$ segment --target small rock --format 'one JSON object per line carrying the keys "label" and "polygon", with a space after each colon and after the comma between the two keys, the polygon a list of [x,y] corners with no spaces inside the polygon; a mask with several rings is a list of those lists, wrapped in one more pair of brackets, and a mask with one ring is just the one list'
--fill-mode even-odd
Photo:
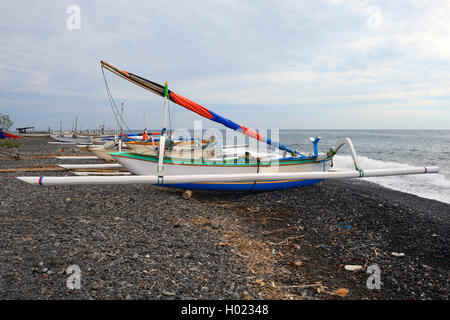
{"label": "small rock", "polygon": [[92,284],[91,288],[94,290],[98,290],[102,288],[103,286],[104,285],[100,282],[96,282]]}
{"label": "small rock", "polygon": [[49,258],[48,265],[51,267],[57,267],[63,264],[64,263],[62,259],[60,257],[56,256]]}
{"label": "small rock", "polygon": [[361,265],[345,265],[345,267],[343,267],[347,270],[352,271],[357,271],[363,268],[362,267]]}
{"label": "small rock", "polygon": [[134,259],[138,259],[139,255],[136,253],[134,254],[133,254],[132,258]]}
{"label": "small rock", "polygon": [[172,292],[167,291],[163,289],[161,292],[163,295],[168,296],[175,296],[176,294]]}
{"label": "small rock", "polygon": [[108,239],[107,238],[103,233],[99,232],[95,233],[93,233],[93,236],[98,240],[104,241]]}
{"label": "small rock", "polygon": [[99,253],[95,252],[94,252],[90,254],[89,253],[88,258],[89,258],[93,260],[97,259],[100,255]]}
{"label": "small rock", "polygon": [[214,229],[220,229],[221,225],[220,221],[216,220],[215,220],[211,222],[211,227]]}
{"label": "small rock", "polygon": [[397,257],[402,257],[406,254],[402,253],[392,252],[391,255]]}

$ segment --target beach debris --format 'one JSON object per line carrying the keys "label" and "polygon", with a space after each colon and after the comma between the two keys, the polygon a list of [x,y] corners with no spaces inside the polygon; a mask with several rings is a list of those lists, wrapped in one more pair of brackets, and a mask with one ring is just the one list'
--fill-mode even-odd
{"label": "beach debris", "polygon": [[97,282],[93,283],[91,287],[92,289],[98,291],[96,290],[100,290],[103,286],[104,285],[100,282]]}
{"label": "beach debris", "polygon": [[301,268],[302,264],[302,262],[301,261],[298,261],[294,262],[294,264],[299,270]]}
{"label": "beach debris", "polygon": [[346,265],[343,267],[347,270],[352,271],[356,271],[354,272],[361,270],[363,267],[360,265]]}
{"label": "beach debris", "polygon": [[87,256],[87,257],[93,260],[94,260],[100,257],[100,254],[98,252],[94,252],[90,254]]}
{"label": "beach debris", "polygon": [[266,284],[264,282],[262,279],[258,279],[254,281],[257,283],[262,287]]}
{"label": "beach debris", "polygon": [[406,254],[402,253],[392,252],[391,255],[397,257],[402,257]]}
{"label": "beach debris", "polygon": [[190,199],[193,193],[191,190],[188,190],[184,191],[182,195],[183,199],[187,200]]}
{"label": "beach debris", "polygon": [[284,286],[280,286],[280,288],[293,288],[302,289],[316,287],[322,287],[327,288],[323,286],[321,282],[315,282],[317,283],[310,284],[296,285]]}
{"label": "beach debris", "polygon": [[211,227],[214,229],[220,229],[221,225],[221,222],[218,220],[212,220],[211,223]]}
{"label": "beach debris", "polygon": [[103,233],[99,232],[95,232],[91,234],[93,235],[92,236],[97,240],[103,241],[108,240],[106,236]]}
{"label": "beach debris", "polygon": [[326,292],[327,287],[322,285],[319,285],[317,289],[317,293],[326,293],[327,291]]}
{"label": "beach debris", "polygon": [[350,230],[352,227],[352,225],[344,225],[344,223],[342,222],[338,222],[337,225],[345,229]]}
{"label": "beach debris", "polygon": [[337,296],[342,297],[344,297],[348,295],[349,291],[349,289],[345,288],[340,288],[336,290],[331,292],[327,292],[328,294]]}
{"label": "beach debris", "polygon": [[375,257],[378,257],[378,250],[376,247],[374,250]]}

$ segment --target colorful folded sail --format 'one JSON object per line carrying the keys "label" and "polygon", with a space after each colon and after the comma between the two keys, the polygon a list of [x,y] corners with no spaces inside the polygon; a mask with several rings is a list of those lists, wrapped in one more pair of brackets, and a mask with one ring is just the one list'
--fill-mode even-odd
{"label": "colorful folded sail", "polygon": [[[274,146],[279,148],[281,150],[286,151],[294,155],[302,155],[297,150],[293,150],[288,147],[263,136],[253,130],[238,124],[215,113],[181,95],[169,90],[168,95],[168,99],[177,104],[205,118],[223,125],[228,128],[232,129],[250,137]],[[164,97],[164,93],[165,87],[159,84],[128,72],[119,69],[101,60],[101,66],[115,74],[150,91],[163,97]]]}

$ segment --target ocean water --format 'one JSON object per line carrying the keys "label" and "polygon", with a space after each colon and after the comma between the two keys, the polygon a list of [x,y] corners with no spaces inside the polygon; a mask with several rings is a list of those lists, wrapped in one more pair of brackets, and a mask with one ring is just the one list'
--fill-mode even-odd
{"label": "ocean water", "polygon": [[[318,136],[322,138],[319,144],[319,152],[326,152],[331,146],[335,146],[340,139],[349,137],[353,143],[363,169],[375,169],[409,167],[439,166],[440,170],[438,174],[396,176],[363,178],[367,180],[392,189],[443,202],[450,203],[450,130],[279,130],[280,142],[309,154],[314,149],[308,138]],[[345,145],[339,151],[335,158],[333,167],[354,170],[353,161]]]}

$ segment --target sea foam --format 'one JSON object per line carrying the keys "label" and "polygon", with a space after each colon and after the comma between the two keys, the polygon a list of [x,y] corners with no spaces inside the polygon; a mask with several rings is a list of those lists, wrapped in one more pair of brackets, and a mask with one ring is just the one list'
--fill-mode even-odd
{"label": "sea foam", "polygon": [[[450,203],[450,180],[447,180],[444,175],[437,173],[435,174],[405,175],[396,176],[376,177],[364,178],[365,180],[376,183],[382,186],[395,190],[416,195],[425,198],[437,200],[446,203]],[[372,169],[405,168],[409,168],[414,167],[408,164],[371,159],[360,155],[359,160],[363,170]],[[334,168],[339,169],[343,169],[354,170],[354,165],[351,156],[345,155],[336,155],[334,159]]]}

